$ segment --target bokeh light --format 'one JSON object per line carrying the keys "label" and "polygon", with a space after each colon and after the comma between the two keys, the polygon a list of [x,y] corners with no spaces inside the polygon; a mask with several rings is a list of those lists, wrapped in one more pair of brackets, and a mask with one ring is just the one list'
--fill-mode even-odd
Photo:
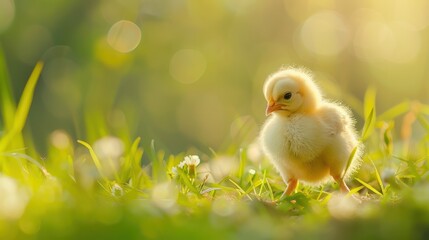
{"label": "bokeh light", "polygon": [[415,59],[420,51],[421,43],[420,33],[414,30],[413,26],[408,25],[404,22],[394,22],[388,23],[382,20],[381,16],[377,13],[366,10],[362,10],[358,12],[356,17],[362,19],[364,16],[366,20],[361,22],[357,28],[354,40],[355,51],[357,56],[366,61],[374,63],[383,60],[391,61],[397,63],[406,63]]}
{"label": "bokeh light", "polygon": [[139,44],[141,40],[141,31],[139,27],[134,23],[126,20],[122,20],[115,23],[110,29],[107,36],[107,41],[111,47],[119,52],[123,53],[127,53],[133,51]]}
{"label": "bokeh light", "polygon": [[[72,59],[65,57],[54,57],[51,61],[47,62],[43,74],[44,78],[43,81],[47,87],[43,89],[44,94],[42,96],[45,109],[55,116],[61,118],[67,118],[77,111],[82,97],[81,92],[76,83],[76,78],[79,71],[79,66]],[[68,48],[66,47],[56,47],[56,49],[62,51],[60,48]],[[57,101],[52,101],[52,96],[56,97]],[[54,52],[57,50],[51,50]]]}
{"label": "bokeh light", "polygon": [[55,147],[59,149],[65,149],[70,147],[71,145],[71,140],[68,134],[63,130],[56,130],[52,132],[50,136],[50,143]]}
{"label": "bokeh light", "polygon": [[[35,24],[31,24],[22,28],[22,30],[16,40],[16,44],[14,47],[18,56],[20,60],[27,64],[31,65],[42,57],[41,55],[45,52],[52,46],[53,42],[53,37],[49,29],[42,25]],[[31,44],[29,44],[29,39],[31,39]]]}
{"label": "bokeh light", "polygon": [[238,162],[235,158],[227,156],[219,156],[212,160],[209,165],[209,171],[215,182],[216,182],[220,181],[226,177],[231,173],[237,170],[238,166]]}
{"label": "bokeh light", "polygon": [[28,202],[29,198],[26,191],[19,184],[15,179],[0,174],[0,191],[2,196],[0,199],[0,215],[7,218],[11,220],[19,219],[23,213]]}
{"label": "bokeh light", "polygon": [[359,18],[365,17],[367,19],[361,23],[356,32],[354,40],[354,44],[356,55],[363,60],[368,61],[375,61],[380,59],[378,58],[388,58],[392,53],[395,49],[395,43],[394,34],[389,26],[384,22],[380,20],[376,19],[371,19],[371,15],[366,12],[361,12],[356,16]]}
{"label": "bokeh light", "polygon": [[107,136],[97,140],[93,145],[93,149],[97,156],[100,160],[103,167],[104,172],[107,176],[111,176],[119,169],[121,162],[121,157],[124,153],[124,144],[120,138],[109,136]]}
{"label": "bokeh light", "polygon": [[227,217],[234,214],[236,211],[239,203],[233,199],[226,197],[220,197],[215,199],[212,205],[212,212],[216,214],[223,217]]}
{"label": "bokeh light", "polygon": [[102,159],[113,159],[117,160],[120,156],[121,157],[124,152],[124,145],[121,139],[115,137],[109,136],[108,136],[98,140],[94,143],[94,150],[98,157]]}
{"label": "bokeh light", "polygon": [[7,29],[10,25],[14,19],[15,15],[15,8],[14,1],[12,0],[0,0],[0,33],[1,33]]}
{"label": "bokeh light", "polygon": [[153,188],[152,195],[152,200],[155,205],[164,210],[168,211],[173,212],[177,202],[178,196],[178,192],[177,188],[174,184],[167,182],[166,183],[162,183],[157,185]]}
{"label": "bokeh light", "polygon": [[394,12],[395,14],[395,20],[402,22],[410,27],[415,31],[419,31],[424,30],[429,26],[429,2],[425,0],[419,0],[413,1],[413,4],[406,0],[400,0],[395,3],[396,4]]}
{"label": "bokeh light", "polygon": [[224,132],[226,122],[224,110],[226,106],[224,105],[219,97],[207,90],[208,92],[203,91],[190,94],[179,103],[176,114],[177,124],[182,133],[188,136],[196,139],[200,139],[203,144],[210,146],[222,141],[225,137],[225,130]]}
{"label": "bokeh light", "polygon": [[345,194],[335,193],[334,193],[328,203],[328,209],[330,213],[334,218],[343,219],[351,218],[355,216],[357,216],[356,215],[358,211],[359,200],[356,199],[351,196],[346,196]]}
{"label": "bokeh light", "polygon": [[323,11],[315,14],[310,17],[304,22],[300,32],[300,39],[305,47],[316,54],[327,56],[332,56],[340,53],[348,44],[350,37],[349,29],[339,14],[334,11]]}
{"label": "bokeh light", "polygon": [[171,59],[170,64],[170,72],[174,79],[181,83],[188,84],[194,83],[200,79],[204,73],[206,69],[206,61],[203,55],[199,51],[192,49],[184,49],[177,51]]}

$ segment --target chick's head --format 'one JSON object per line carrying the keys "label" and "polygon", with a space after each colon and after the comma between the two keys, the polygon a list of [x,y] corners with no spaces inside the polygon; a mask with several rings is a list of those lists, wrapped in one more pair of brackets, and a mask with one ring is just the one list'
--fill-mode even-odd
{"label": "chick's head", "polygon": [[289,68],[287,69],[283,69],[269,76],[267,80],[265,81],[263,89],[264,95],[267,102],[266,115],[273,113],[288,116],[294,113],[310,113],[317,109],[318,105],[321,101],[322,97],[318,87],[313,81],[311,75],[301,69]]}

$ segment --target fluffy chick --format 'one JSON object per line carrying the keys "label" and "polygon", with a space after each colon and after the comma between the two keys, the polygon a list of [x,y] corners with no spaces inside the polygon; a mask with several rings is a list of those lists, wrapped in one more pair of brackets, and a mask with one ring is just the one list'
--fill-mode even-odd
{"label": "fluffy chick", "polygon": [[[266,114],[268,118],[264,124],[260,134],[260,139],[263,151],[269,158],[287,184],[285,194],[290,195],[295,189],[299,180],[312,184],[320,184],[329,180],[331,175],[343,191],[348,193],[349,189],[344,181],[357,167],[360,163],[361,147],[357,139],[353,118],[349,109],[339,104],[325,100],[322,96],[318,87],[307,72],[301,69],[290,68],[281,70],[268,77],[263,88],[264,95],[267,102]],[[350,166],[345,173],[350,154],[356,146],[357,150]]]}

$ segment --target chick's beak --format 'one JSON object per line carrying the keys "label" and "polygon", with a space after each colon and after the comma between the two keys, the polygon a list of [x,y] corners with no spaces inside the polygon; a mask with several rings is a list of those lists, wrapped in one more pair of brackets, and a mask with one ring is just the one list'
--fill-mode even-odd
{"label": "chick's beak", "polygon": [[267,116],[271,113],[277,110],[281,109],[282,106],[279,104],[275,104],[277,103],[273,100],[270,100],[267,105],[266,112],[266,116]]}

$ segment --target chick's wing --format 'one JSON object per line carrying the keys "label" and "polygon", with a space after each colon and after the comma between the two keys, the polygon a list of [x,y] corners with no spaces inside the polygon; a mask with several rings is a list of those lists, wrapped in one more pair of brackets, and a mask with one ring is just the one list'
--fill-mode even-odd
{"label": "chick's wing", "polygon": [[336,135],[340,133],[345,130],[345,129],[354,125],[354,123],[352,119],[350,110],[346,107],[345,107],[340,104],[336,103],[327,102],[322,104],[322,105],[318,111],[318,115],[326,127],[328,132],[331,136]]}

